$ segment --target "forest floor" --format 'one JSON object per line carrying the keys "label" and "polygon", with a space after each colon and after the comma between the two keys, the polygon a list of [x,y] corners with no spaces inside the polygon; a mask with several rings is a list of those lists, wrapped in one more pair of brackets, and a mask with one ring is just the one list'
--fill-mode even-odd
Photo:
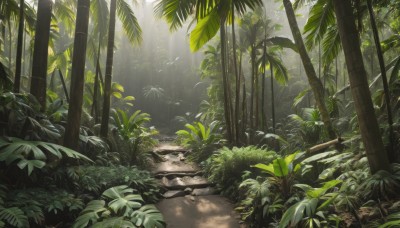
{"label": "forest floor", "polygon": [[187,161],[185,155],[190,152],[181,147],[177,146],[172,143],[160,143],[154,150],[156,161],[153,170],[154,175],[159,181],[161,188],[165,190],[164,198],[156,205],[163,215],[168,228],[245,228],[246,225],[240,223],[240,217],[234,210],[234,205],[225,198],[217,194],[216,190],[213,186],[206,178],[202,177],[203,172],[197,164]]}

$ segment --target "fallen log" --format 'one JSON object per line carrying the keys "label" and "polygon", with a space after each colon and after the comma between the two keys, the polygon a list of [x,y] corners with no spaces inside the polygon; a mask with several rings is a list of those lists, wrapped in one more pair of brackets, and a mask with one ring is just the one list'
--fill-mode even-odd
{"label": "fallen log", "polygon": [[337,145],[342,143],[344,139],[338,138],[321,144],[316,145],[308,149],[307,148],[307,153],[315,153],[322,150],[334,145],[336,146]]}

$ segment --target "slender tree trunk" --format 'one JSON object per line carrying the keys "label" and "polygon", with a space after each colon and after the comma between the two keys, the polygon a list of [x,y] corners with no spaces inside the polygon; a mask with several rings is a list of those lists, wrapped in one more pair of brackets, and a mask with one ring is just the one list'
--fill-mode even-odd
{"label": "slender tree trunk", "polygon": [[71,75],[71,82],[70,91],[71,99],[69,105],[67,123],[64,139],[64,144],[65,146],[78,151],[79,143],[79,138],[80,124],[82,109],[84,85],[85,63],[87,43],[89,19],[90,0],[78,0],[76,23],[74,46],[73,53]]}
{"label": "slender tree trunk", "polygon": [[235,100],[235,132],[236,144],[239,144],[240,134],[240,128],[239,124],[240,118],[240,85],[241,87],[240,77],[237,64],[237,49],[236,40],[235,27],[235,23],[234,4],[232,4],[232,32],[233,52],[233,61],[235,73],[236,84],[235,89],[236,89]]}
{"label": "slender tree trunk", "polygon": [[20,16],[19,20],[18,37],[17,45],[16,62],[16,66],[14,84],[14,91],[15,93],[19,93],[20,89],[21,73],[22,55],[23,44],[24,32],[24,0],[20,0],[20,9],[19,16]]}
{"label": "slender tree trunk", "polygon": [[30,93],[37,98],[41,106],[41,110],[44,111],[46,108],[46,92],[47,82],[46,84],[47,76],[48,50],[52,9],[53,4],[52,0],[39,0],[38,7],[35,38],[33,55],[32,72],[31,82],[30,89]]}
{"label": "slender tree trunk", "polygon": [[249,119],[250,123],[249,136],[249,140],[251,144],[253,141],[254,120],[254,107],[255,89],[255,60],[256,56],[255,55],[255,49],[254,44],[252,44],[251,49],[251,87],[250,102]]}
{"label": "slender tree trunk", "polygon": [[372,5],[371,0],[367,0],[367,3],[370,16],[370,20],[374,37],[380,69],[382,78],[386,104],[387,113],[389,128],[390,148],[390,152],[388,153],[388,157],[390,161],[396,161],[397,157],[394,148],[395,143],[393,142],[395,141],[393,127],[393,121],[391,105],[390,97],[390,93],[386,72],[385,64],[381,47],[380,42],[380,40],[377,27],[374,13]]}
{"label": "slender tree trunk", "polygon": [[[266,103],[265,91],[266,83],[266,68],[265,70],[266,64],[266,43],[264,40],[263,45],[263,65],[262,82],[262,86],[261,105],[262,128],[261,128],[265,133],[267,130],[267,117],[265,109]],[[265,35],[264,39],[266,39],[266,32],[265,30]]]}
{"label": "slender tree trunk", "polygon": [[221,19],[220,33],[221,41],[221,61],[222,73],[223,81],[224,101],[224,112],[226,125],[227,135],[228,142],[231,143],[233,138],[232,131],[231,118],[229,103],[230,103],[229,99],[228,82],[228,78],[226,68],[226,37],[225,24],[225,20]]}
{"label": "slender tree trunk", "polygon": [[6,31],[5,31],[6,29],[4,23],[4,18],[0,24],[1,28],[2,42],[2,46],[0,43],[0,54],[1,52],[4,56],[5,54],[5,45]]}
{"label": "slender tree trunk", "polygon": [[58,69],[60,80],[62,84],[63,89],[65,97],[68,103],[70,102],[69,96],[66,84],[61,70],[59,69]]}
{"label": "slender tree trunk", "polygon": [[246,82],[242,68],[242,53],[240,53],[239,60],[239,71],[242,83],[242,115],[241,132],[241,136],[244,140],[245,138],[245,133],[247,125],[247,104],[246,100],[247,96],[246,91]]}
{"label": "slender tree trunk", "polygon": [[108,134],[109,117],[111,101],[111,92],[112,74],[113,64],[114,42],[115,35],[116,13],[116,0],[111,0],[110,11],[110,16],[108,36],[107,57],[106,63],[105,84],[104,93],[103,106],[103,110],[101,124],[101,129],[100,134],[102,138],[107,138]]}
{"label": "slender tree trunk", "polygon": [[321,118],[328,133],[330,139],[335,139],[336,135],[331,122],[329,113],[326,107],[324,99],[324,91],[323,86],[321,82],[318,78],[309,56],[307,52],[297,23],[295,14],[290,0],[283,0],[284,5],[287,16],[292,33],[295,40],[296,45],[299,51],[300,56],[302,60],[305,71],[311,88],[313,92],[315,100],[321,116]]}
{"label": "slender tree trunk", "polygon": [[12,71],[12,37],[11,22],[12,21],[8,20],[7,21],[9,36],[9,54],[8,52],[9,56],[9,70]]}
{"label": "slender tree trunk", "polygon": [[384,147],[380,132],[379,126],[375,115],[367,78],[360,47],[360,42],[358,32],[355,24],[355,20],[352,7],[350,1],[334,0],[334,7],[340,36],[345,56],[349,77],[351,89],[354,101],[355,109],[357,114],[360,131],[364,144],[364,145],[372,174],[380,170],[389,170],[389,161],[386,153]]}
{"label": "slender tree trunk", "polygon": [[94,114],[95,122],[96,123],[98,123],[99,120],[98,115],[99,110],[98,109],[98,103],[97,98],[98,100],[99,82],[100,64],[101,45],[100,38],[101,38],[99,34],[99,43],[96,61],[96,69],[94,86],[93,101],[91,113],[92,117]]}
{"label": "slender tree trunk", "polygon": [[275,110],[274,87],[274,75],[273,66],[271,65],[270,64],[271,81],[271,103],[272,119],[272,127],[274,135],[276,131],[276,125],[275,114]]}

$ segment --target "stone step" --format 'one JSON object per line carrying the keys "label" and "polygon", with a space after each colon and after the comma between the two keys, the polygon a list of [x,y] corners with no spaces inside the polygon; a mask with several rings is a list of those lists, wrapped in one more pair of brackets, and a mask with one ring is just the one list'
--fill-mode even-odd
{"label": "stone step", "polygon": [[170,143],[164,143],[166,144],[161,144],[152,150],[156,153],[162,155],[173,153],[175,153],[179,152],[184,153],[188,151],[188,150],[180,146],[174,145],[168,144]]}
{"label": "stone step", "polygon": [[185,172],[167,173],[159,173],[155,175],[155,178],[160,179],[164,177],[169,178],[167,179],[172,179],[178,177],[190,176],[191,177],[197,176],[201,176],[205,173],[202,171],[199,171],[195,172]]}
{"label": "stone step", "polygon": [[164,198],[168,199],[178,197],[187,196],[185,195],[198,196],[204,196],[213,195],[217,194],[217,190],[213,187],[207,187],[205,188],[201,188],[195,189],[187,188],[184,190],[170,190],[166,192],[163,194]]}
{"label": "stone step", "polygon": [[195,173],[200,171],[201,170],[199,166],[193,163],[184,162],[180,161],[165,161],[160,163],[156,163],[156,167],[152,170],[155,175],[159,174],[176,173]]}
{"label": "stone step", "polygon": [[186,176],[184,177],[178,177],[171,179],[171,180],[165,177],[163,177],[160,181],[160,185],[165,188],[169,190],[180,190],[188,188],[194,189],[197,188],[204,188],[214,185],[205,178],[200,176],[188,177],[190,176]]}

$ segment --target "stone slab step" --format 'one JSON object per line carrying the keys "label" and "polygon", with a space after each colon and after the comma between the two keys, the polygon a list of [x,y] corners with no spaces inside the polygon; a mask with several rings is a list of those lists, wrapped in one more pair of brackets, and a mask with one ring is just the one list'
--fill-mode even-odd
{"label": "stone slab step", "polygon": [[201,176],[205,173],[203,171],[200,171],[196,172],[185,172],[167,173],[159,173],[155,175],[155,178],[160,179],[164,177],[169,178],[167,179],[172,179],[178,177],[190,176],[191,177],[197,176]]}
{"label": "stone slab step", "polygon": [[167,199],[178,197],[185,196],[186,194],[186,192],[182,190],[171,190],[173,191],[168,191],[163,194],[163,197]]}
{"label": "stone slab step", "polygon": [[171,143],[164,143],[166,144],[161,144],[159,145],[155,148],[152,150],[155,152],[162,155],[173,153],[180,152],[184,153],[188,151],[188,150],[180,146],[174,145],[169,144]]}
{"label": "stone slab step", "polygon": [[197,165],[193,163],[188,163],[180,161],[164,161],[166,162],[156,163],[156,167],[153,169],[153,173],[156,175],[162,173],[195,173],[200,171],[200,167]]}
{"label": "stone slab step", "polygon": [[191,193],[192,196],[202,196],[213,195],[217,194],[217,189],[216,189],[213,187],[208,187],[204,188],[194,189]]}
{"label": "stone slab step", "polygon": [[177,177],[171,180],[165,177],[163,177],[160,181],[161,186],[167,189],[172,190],[176,190],[190,188],[194,189],[197,188],[203,188],[208,187],[212,185],[206,178],[200,176],[196,176],[192,177],[184,176],[186,177]]}

